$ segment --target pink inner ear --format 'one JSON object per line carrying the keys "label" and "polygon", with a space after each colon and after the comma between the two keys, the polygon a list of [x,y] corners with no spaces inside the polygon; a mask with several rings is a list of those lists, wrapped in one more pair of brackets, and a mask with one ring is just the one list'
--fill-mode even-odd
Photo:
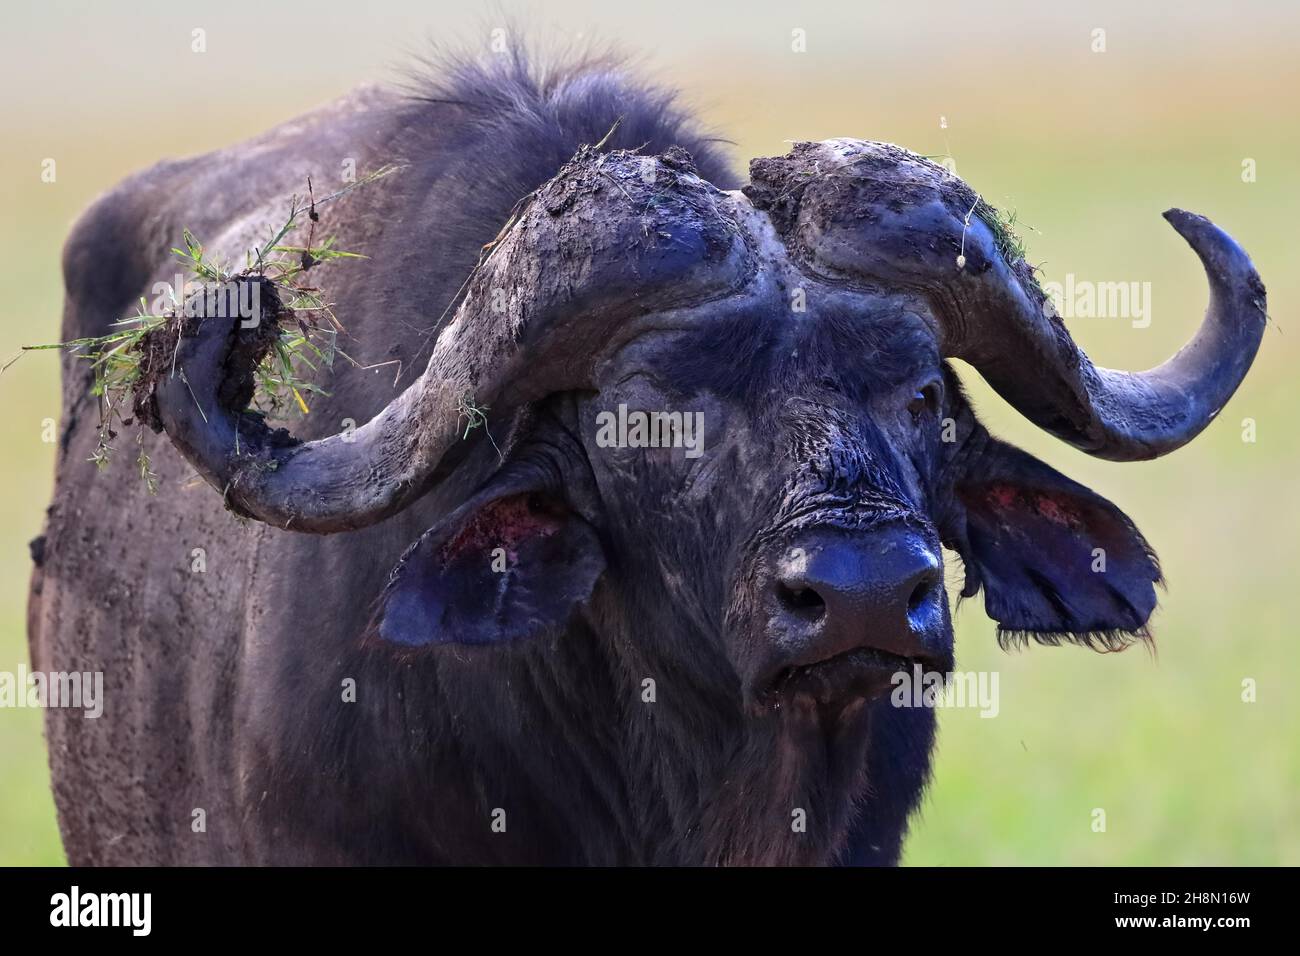
{"label": "pink inner ear", "polygon": [[440,554],[444,561],[460,557],[467,552],[485,554],[496,548],[504,548],[512,559],[516,557],[517,547],[526,540],[539,537],[549,537],[560,530],[563,519],[530,506],[529,495],[521,494],[494,500],[477,510],[471,518],[441,549]]}
{"label": "pink inner ear", "polygon": [[1036,505],[1038,513],[1048,520],[1060,525],[1073,528],[1079,527],[1082,523],[1081,518],[1072,505],[1065,501],[1045,494],[1037,494],[1036,499]]}
{"label": "pink inner ear", "polygon": [[1015,505],[1019,495],[1018,490],[1013,486],[1002,484],[988,486],[985,496],[988,505],[995,510],[1009,510]]}
{"label": "pink inner ear", "polygon": [[1076,529],[1084,524],[1083,516],[1074,500],[1064,496],[1058,496],[1045,492],[1020,488],[1012,485],[999,483],[989,486],[985,493],[985,501],[994,511],[1009,511],[1015,509],[1029,509],[1044,519],[1060,526]]}

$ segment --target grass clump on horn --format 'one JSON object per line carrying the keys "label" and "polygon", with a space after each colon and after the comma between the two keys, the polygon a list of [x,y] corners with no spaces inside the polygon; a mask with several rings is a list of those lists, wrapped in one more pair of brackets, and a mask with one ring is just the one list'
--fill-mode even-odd
{"label": "grass clump on horn", "polygon": [[[314,266],[329,260],[366,257],[336,248],[334,236],[316,243],[317,208],[359,187],[389,175],[400,167],[386,166],[331,195],[316,201],[308,179],[308,197],[291,196],[286,219],[261,246],[248,251],[244,268],[237,272],[206,256],[202,245],[186,228],[182,233],[182,246],[171,249],[187,271],[182,290],[169,286],[168,301],[150,306],[142,296],[136,314],[113,323],[113,330],[104,335],[23,348],[28,350],[63,349],[90,363],[93,373],[92,394],[99,400],[99,438],[91,460],[103,470],[114,456],[120,429],[136,426],[137,470],[151,495],[159,484],[143,446],[144,427],[161,431],[152,386],[164,375],[185,375],[174,363],[181,336],[188,323],[214,318],[236,322],[256,333],[241,338],[239,348],[256,353],[253,375],[229,381],[222,397],[247,408],[247,413],[266,419],[310,413],[306,394],[330,394],[311,380],[323,366],[331,369],[336,356],[364,368],[336,344],[339,332],[344,330],[321,288],[308,284],[305,277]],[[303,246],[285,244],[288,234],[308,220],[308,236]]]}

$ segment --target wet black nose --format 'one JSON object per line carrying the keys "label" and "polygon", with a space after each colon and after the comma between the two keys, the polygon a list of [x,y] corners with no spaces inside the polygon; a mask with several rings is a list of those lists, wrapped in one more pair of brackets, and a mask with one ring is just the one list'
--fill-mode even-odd
{"label": "wet black nose", "polygon": [[944,624],[943,586],[938,556],[920,535],[907,529],[887,529],[871,532],[848,532],[832,529],[806,533],[794,541],[775,561],[770,603],[779,642],[789,664],[801,665],[819,662],[858,648],[870,648],[903,658],[942,659],[949,641]]}

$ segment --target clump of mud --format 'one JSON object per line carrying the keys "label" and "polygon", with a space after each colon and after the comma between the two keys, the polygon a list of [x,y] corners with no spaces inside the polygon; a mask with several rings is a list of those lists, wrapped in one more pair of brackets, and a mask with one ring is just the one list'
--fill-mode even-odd
{"label": "clump of mud", "polygon": [[[242,413],[252,401],[256,386],[256,369],[269,353],[280,335],[280,320],[285,311],[275,283],[263,275],[240,275],[227,280],[236,285],[237,301],[259,302],[258,323],[250,328],[243,328],[241,318],[201,317],[217,310],[207,307],[216,300],[211,290],[196,293],[175,315],[143,335],[135,348],[139,358],[139,372],[132,386],[132,409],[136,420],[158,433],[163,430],[155,393],[158,383],[166,376],[174,373],[176,357],[182,337],[194,335],[203,321],[229,322],[233,342],[228,351],[218,397],[222,406],[236,413]],[[258,287],[249,291],[238,287],[249,283]]]}

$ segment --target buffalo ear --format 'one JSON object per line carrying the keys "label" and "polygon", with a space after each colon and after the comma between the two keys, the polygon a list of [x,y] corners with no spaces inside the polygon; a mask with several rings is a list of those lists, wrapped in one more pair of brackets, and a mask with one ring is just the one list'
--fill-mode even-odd
{"label": "buffalo ear", "polygon": [[1155,585],[1162,581],[1157,558],[1129,517],[1107,500],[1021,450],[983,434],[981,450],[968,458],[954,488],[958,512],[964,512],[964,535],[958,535],[956,545],[968,567],[967,597],[984,585],[986,612],[999,624],[999,640],[1004,644],[1030,639],[1049,644],[1070,641],[1113,650],[1147,637],[1146,625],[1156,604]]}
{"label": "buffalo ear", "polygon": [[514,490],[504,494],[490,490],[479,494],[423,535],[398,563],[379,601],[377,628],[379,638],[399,645],[488,644],[531,638],[565,625],[576,606],[588,600],[605,566],[603,550],[592,526],[560,502],[540,493]]}

